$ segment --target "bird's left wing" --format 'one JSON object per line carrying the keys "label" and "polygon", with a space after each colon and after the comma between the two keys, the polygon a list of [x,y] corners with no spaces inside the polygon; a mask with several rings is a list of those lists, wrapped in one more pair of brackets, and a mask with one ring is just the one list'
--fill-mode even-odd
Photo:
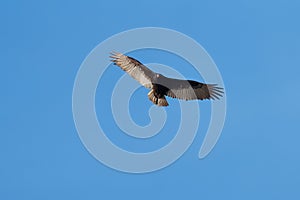
{"label": "bird's left wing", "polygon": [[152,86],[152,80],[155,75],[155,73],[149,69],[137,60],[133,58],[122,54],[117,52],[112,52],[110,58],[112,58],[112,62],[126,72],[133,78],[136,80],[145,87],[147,88],[151,88]]}
{"label": "bird's left wing", "polygon": [[188,80],[184,80],[168,78],[165,78],[163,85],[169,90],[166,93],[166,95],[173,98],[177,98],[186,100],[201,99],[199,100],[210,99],[218,99],[222,96],[223,92],[223,88],[219,87],[215,84],[209,84],[201,83],[196,81]]}

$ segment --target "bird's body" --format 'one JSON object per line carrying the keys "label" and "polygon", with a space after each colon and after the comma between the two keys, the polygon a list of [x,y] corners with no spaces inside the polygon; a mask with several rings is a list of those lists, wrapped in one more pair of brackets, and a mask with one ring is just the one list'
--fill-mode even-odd
{"label": "bird's body", "polygon": [[131,57],[124,55],[120,53],[112,53],[111,57],[114,64],[118,66],[126,72],[132,77],[145,87],[151,89],[148,95],[149,100],[155,104],[159,106],[167,106],[169,105],[165,97],[166,96],[186,100],[190,100],[197,99],[201,100],[208,99],[219,99],[223,93],[223,89],[219,87],[215,84],[206,84],[191,80],[185,80],[169,78],[162,75],[154,72],[149,69],[137,60]]}

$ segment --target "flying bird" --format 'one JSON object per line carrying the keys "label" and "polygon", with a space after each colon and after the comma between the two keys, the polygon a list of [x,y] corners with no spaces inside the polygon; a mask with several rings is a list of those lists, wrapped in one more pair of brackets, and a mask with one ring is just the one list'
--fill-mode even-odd
{"label": "flying bird", "polygon": [[187,80],[175,79],[166,77],[161,74],[153,72],[139,61],[131,57],[122,54],[117,52],[112,52],[110,57],[112,62],[126,72],[133,78],[145,87],[149,89],[148,97],[151,102],[158,106],[167,106],[169,105],[166,99],[166,96],[180,99],[184,100],[188,100],[221,99],[223,92],[223,88],[217,86],[217,84],[207,84],[191,80]]}

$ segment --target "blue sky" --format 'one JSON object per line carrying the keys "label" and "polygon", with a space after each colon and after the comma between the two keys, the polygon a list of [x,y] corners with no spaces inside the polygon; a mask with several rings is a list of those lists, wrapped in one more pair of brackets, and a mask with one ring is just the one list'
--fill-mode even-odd
{"label": "blue sky", "polygon": [[[299,144],[300,82],[298,76],[300,72],[300,40],[299,13],[300,5],[299,1],[164,1],[143,1],[47,1],[9,1],[0,3],[1,40],[1,89],[0,192],[0,199],[167,199],[299,199],[300,169]],[[118,172],[103,165],[91,156],[82,144],[75,128],[72,115],[72,92],[74,80],[81,63],[91,50],[102,41],[114,34],[133,28],[155,26],[173,29],[184,33],[193,38],[203,46],[215,61],[222,75],[226,87],[228,106],[226,122],[221,138],[209,156],[202,160],[198,160],[197,156],[203,137],[200,131],[191,147],[181,158],[172,165],[164,169],[153,173],[136,175]],[[141,89],[134,95],[144,103],[138,104],[138,111],[131,107],[132,117],[142,124],[147,123],[149,117],[141,105],[150,106],[146,97],[147,91]],[[179,68],[178,63],[166,57],[156,56],[155,51],[134,54],[141,60],[147,62],[158,62],[166,59],[167,64]],[[120,141],[125,148],[132,148],[126,141]],[[117,77],[122,75],[121,71],[111,69]],[[210,103],[206,102],[202,104],[204,110],[208,109]],[[186,76],[193,78],[193,72],[187,72]],[[107,120],[107,128],[115,130]],[[169,134],[162,141],[167,141]]]}

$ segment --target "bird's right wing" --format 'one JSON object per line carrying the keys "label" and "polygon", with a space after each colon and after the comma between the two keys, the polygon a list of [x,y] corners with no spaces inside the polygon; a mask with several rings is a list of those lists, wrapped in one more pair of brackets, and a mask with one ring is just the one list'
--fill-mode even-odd
{"label": "bird's right wing", "polygon": [[136,80],[145,87],[147,88],[151,88],[152,86],[152,80],[155,75],[155,73],[149,69],[137,60],[133,58],[122,54],[117,52],[112,52],[110,58],[112,58],[112,62],[126,72],[133,78]]}
{"label": "bird's right wing", "polygon": [[198,100],[211,99],[220,99],[221,96],[222,98],[223,92],[223,88],[219,87],[215,84],[207,84],[191,80],[182,80],[178,79],[168,78],[165,77],[162,82],[162,86],[163,84],[168,90],[166,93],[167,96],[174,98],[182,99],[187,100],[200,99]]}

